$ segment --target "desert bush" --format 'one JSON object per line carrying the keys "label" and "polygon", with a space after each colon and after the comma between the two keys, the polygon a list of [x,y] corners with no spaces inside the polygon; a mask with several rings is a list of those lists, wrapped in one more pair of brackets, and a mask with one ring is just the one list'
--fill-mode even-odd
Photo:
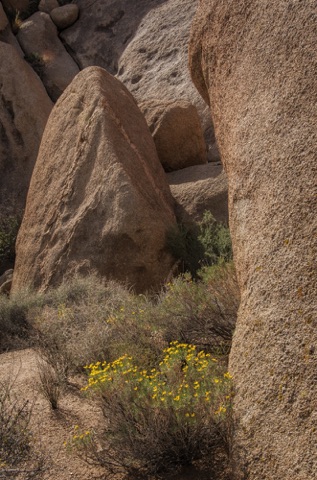
{"label": "desert bush", "polygon": [[130,296],[129,292],[122,286],[113,282],[106,283],[94,276],[84,278],[75,278],[70,282],[64,283],[58,288],[47,292],[45,296],[45,306],[36,315],[32,315],[28,319],[37,335],[35,341],[38,345],[42,355],[55,371],[58,378],[67,380],[69,373],[82,371],[82,366],[103,357],[108,357],[110,324],[112,313],[118,309]]}
{"label": "desert bush", "polygon": [[32,330],[32,328],[28,319],[32,312],[42,308],[44,304],[44,298],[42,294],[25,290],[13,295],[9,298],[4,295],[0,295],[0,353],[14,349],[30,346],[30,337]]}
{"label": "desert bush", "polygon": [[20,401],[12,394],[14,381],[13,379],[0,383],[0,478],[7,479],[11,478],[25,480],[38,477],[42,473],[44,466],[44,462],[43,457],[33,453],[32,438],[29,428],[31,413],[31,407],[28,401]]}
{"label": "desert bush", "polygon": [[235,326],[240,297],[233,263],[223,263],[210,267],[205,267],[200,273],[202,278],[194,283],[189,275],[176,278],[166,286],[165,290],[161,295],[155,312],[157,325],[159,325],[166,341],[170,341],[174,338],[187,343],[193,343],[215,353],[228,354],[231,346],[232,336]]}
{"label": "desert bush", "polygon": [[199,269],[204,266],[216,264],[219,260],[227,262],[232,260],[232,249],[230,233],[227,226],[215,220],[210,211],[206,211],[201,221],[197,223],[188,223],[180,222],[177,226],[170,229],[167,234],[167,245],[174,257],[180,262],[182,272],[189,272],[195,279],[199,274]]}
{"label": "desert bush", "polygon": [[0,275],[6,270],[13,267],[15,259],[15,244],[17,235],[21,221],[20,217],[13,215],[0,215]]}
{"label": "desert bush", "polygon": [[171,228],[167,233],[167,245],[174,258],[178,260],[181,272],[188,272],[195,278],[204,258],[204,249],[202,244],[199,239],[199,229],[197,225],[192,223],[179,223],[178,225]]}
{"label": "desert bush", "polygon": [[39,390],[48,401],[50,404],[52,409],[54,410],[58,409],[59,401],[60,398],[65,385],[64,368],[61,373],[55,365],[54,368],[42,358],[38,360],[39,383]]}
{"label": "desert bush", "polygon": [[201,263],[204,265],[212,265],[217,264],[219,260],[229,262],[232,258],[232,246],[229,228],[225,224],[216,221],[210,211],[205,211],[202,219],[199,223],[199,228],[198,241],[202,244],[204,255]]}
{"label": "desert bush", "polygon": [[[231,394],[231,377],[218,360],[203,351],[198,351],[194,345],[183,344],[176,341],[163,351],[163,357],[157,368],[139,367],[130,356],[125,355],[110,363],[105,362],[92,364],[87,367],[89,375],[88,385],[83,389],[96,395],[100,399],[106,421],[103,448],[99,453],[93,448],[91,457],[115,473],[122,472],[141,475],[143,479],[153,474],[160,474],[200,460],[213,464],[213,457],[219,449],[226,449],[226,436]],[[69,441],[83,447],[88,456],[90,447],[96,447],[90,435],[77,436]]]}

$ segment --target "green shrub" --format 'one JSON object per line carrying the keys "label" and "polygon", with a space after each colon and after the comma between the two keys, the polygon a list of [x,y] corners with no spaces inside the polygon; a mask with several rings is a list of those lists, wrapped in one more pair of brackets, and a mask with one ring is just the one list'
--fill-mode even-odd
{"label": "green shrub", "polygon": [[[157,368],[138,367],[130,356],[125,355],[110,363],[105,362],[87,366],[89,381],[84,390],[94,392],[100,399],[106,422],[103,450],[98,456],[100,462],[115,472],[120,471],[130,474],[138,474],[145,478],[153,474],[160,474],[203,459],[208,463],[213,462],[212,456],[220,448],[225,448],[225,442],[231,395],[231,377],[218,360],[202,351],[198,352],[194,345],[182,344],[176,341],[163,351],[164,357]],[[87,436],[83,446],[87,452]],[[76,441],[78,447],[78,435]]]}
{"label": "green shrub", "polygon": [[167,245],[175,259],[179,260],[180,266],[180,270],[183,272],[189,272],[193,277],[197,277],[197,272],[201,266],[201,263],[204,258],[204,249],[202,244],[199,239],[199,230],[198,225],[181,223],[170,229],[167,234]]}
{"label": "green shrub", "polygon": [[202,220],[196,224],[194,223],[180,223],[177,227],[173,227],[167,234],[167,244],[172,254],[180,263],[182,272],[189,272],[195,279],[199,274],[199,269],[204,266],[216,264],[220,261],[229,262],[232,258],[232,249],[230,233],[228,227],[221,223],[216,221],[210,212],[206,211],[203,216]]}
{"label": "green shrub", "polygon": [[206,263],[208,265],[213,265],[217,263],[221,260],[227,262],[232,261],[232,246],[229,228],[225,225],[215,220],[210,211],[206,211],[203,216],[202,220],[199,224],[199,232],[198,239],[203,246],[204,256],[202,263]]}
{"label": "green shrub", "polygon": [[13,267],[15,259],[15,245],[16,239],[20,224],[20,218],[16,216],[12,215],[2,216],[0,218],[0,275],[6,270]]}

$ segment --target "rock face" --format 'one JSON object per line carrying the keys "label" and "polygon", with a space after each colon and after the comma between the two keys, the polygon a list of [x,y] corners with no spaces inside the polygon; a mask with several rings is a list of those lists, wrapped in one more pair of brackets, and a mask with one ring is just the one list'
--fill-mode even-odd
{"label": "rock face", "polygon": [[0,205],[11,204],[19,211],[23,209],[30,180],[44,128],[52,107],[52,103],[38,77],[29,65],[24,61],[13,47],[4,43],[0,42]]}
{"label": "rock face", "polygon": [[77,0],[77,4],[81,13],[78,22],[66,31],[61,33],[61,37],[73,55],[81,69],[90,66],[96,65],[102,67],[112,74],[116,74],[118,70],[118,62],[119,58],[129,42],[133,37],[144,15],[158,5],[168,0],[96,0],[92,3],[85,0]]}
{"label": "rock face", "polygon": [[171,102],[166,104],[159,101],[152,101],[148,102],[144,102],[139,106],[145,116],[154,140],[159,158],[166,172],[185,168],[194,165],[207,163],[207,159],[206,146],[199,117],[195,106],[185,101]]}
{"label": "rock face", "polygon": [[162,103],[178,100],[186,100],[195,105],[199,112],[204,130],[210,142],[212,134],[211,119],[206,105],[197,93],[191,81],[188,66],[188,44],[190,27],[195,11],[197,2],[193,0],[169,0],[149,12],[142,20],[134,37],[127,46],[119,60],[118,78],[123,82],[132,93],[138,102],[151,99],[160,99]]}
{"label": "rock face", "polygon": [[34,65],[35,70],[37,70],[50,97],[55,102],[79,71],[77,64],[73,61],[72,57],[68,54],[58,36],[57,29],[49,15],[43,12],[37,12],[22,23],[17,36],[19,42],[29,62]]}
{"label": "rock face", "polygon": [[162,104],[177,100],[188,101],[197,107],[202,123],[205,137],[210,147],[209,160],[218,160],[218,153],[214,143],[213,129],[208,108],[197,93],[191,81],[188,68],[188,45],[190,25],[194,16],[197,0],[98,0],[88,3],[84,0],[77,0],[80,11],[80,18],[74,25],[61,33],[61,38],[81,68],[93,65],[101,66],[119,78],[133,94],[139,104],[144,101],[160,99]]}
{"label": "rock face", "polygon": [[316,261],[317,253],[317,164],[316,160],[317,120],[316,98],[317,92],[316,5],[309,0],[300,2],[251,0],[202,0],[193,29],[190,50],[192,75],[198,89],[205,99],[209,100],[218,143],[229,181],[229,212],[235,261],[242,298],[230,361],[236,388],[235,402],[236,430],[234,438],[234,458],[241,470],[236,477],[252,480],[311,480],[316,478],[317,444],[316,440],[317,422],[316,408],[317,388],[317,325],[316,321],[317,275]]}
{"label": "rock face", "polygon": [[215,165],[210,163],[205,165],[198,165],[190,167],[167,174],[168,181],[170,186],[171,192],[177,203],[194,221],[200,221],[205,211],[209,210],[217,221],[228,224],[228,188],[226,175],[223,170],[221,165]]}
{"label": "rock face", "polygon": [[92,67],[80,72],[55,105],[45,131],[30,188],[26,210],[17,241],[17,255],[12,289],[17,290],[27,284],[42,288],[57,284],[65,277],[80,273],[95,272],[104,277],[126,282],[139,292],[158,286],[166,277],[173,263],[172,259],[165,246],[166,230],[174,224],[173,202],[164,172],[158,159],[153,141],[144,119],[133,98],[121,83],[101,68]]}

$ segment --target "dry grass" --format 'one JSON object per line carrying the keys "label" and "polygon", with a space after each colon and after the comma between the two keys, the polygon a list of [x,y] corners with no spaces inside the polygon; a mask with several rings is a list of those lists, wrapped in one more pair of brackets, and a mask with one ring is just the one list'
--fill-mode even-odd
{"label": "dry grass", "polygon": [[[41,358],[38,365],[40,390],[53,409],[59,409],[69,391],[69,382],[75,374],[83,375],[84,366],[101,361],[111,362],[122,355],[131,356],[137,368],[159,368],[163,350],[173,340],[194,345],[206,352],[211,352],[219,361],[220,368],[225,368],[236,317],[239,297],[233,264],[223,264],[204,269],[200,274],[200,280],[194,281],[187,275],[179,277],[166,285],[160,295],[149,297],[133,295],[123,286],[110,282],[106,284],[96,277],[79,278],[45,294],[22,293],[10,299],[0,298],[0,325],[5,326],[6,336],[16,347],[21,343],[36,346]],[[152,451],[145,467],[138,461],[129,464],[129,471],[155,473],[160,468],[151,466],[151,459],[158,458],[159,465],[162,452],[167,451],[160,447],[168,444],[168,453],[177,448],[181,452],[186,442],[189,447],[186,454],[172,455],[177,465],[200,461],[194,445],[200,442],[199,452],[214,452],[214,463],[207,468],[214,468],[218,461],[225,468],[228,461],[228,438],[230,434],[230,420],[219,430],[217,424],[213,432],[209,431],[202,415],[202,426],[188,430],[188,425],[179,423],[172,409],[161,412],[160,418],[148,409],[149,416],[144,416],[144,402],[133,400],[122,410],[119,395],[115,404],[116,409],[110,414],[117,423],[120,418],[121,431],[135,442],[134,427],[140,428],[140,436],[147,438],[142,451],[145,456],[150,444]],[[85,445],[91,449],[90,456],[102,466],[105,460],[99,456],[101,443],[104,452],[110,437],[99,437]],[[199,441],[200,435],[205,432],[208,441]],[[137,425],[131,428],[131,420],[138,418]],[[106,452],[110,459],[113,449],[112,445]],[[174,460],[168,460],[172,468]]]}
{"label": "dry grass", "polygon": [[12,479],[28,480],[32,478],[37,478],[41,476],[45,466],[44,457],[34,451],[31,434],[29,427],[32,410],[31,406],[27,400],[20,400],[12,391],[13,389],[14,379],[10,378],[0,383],[0,479]]}

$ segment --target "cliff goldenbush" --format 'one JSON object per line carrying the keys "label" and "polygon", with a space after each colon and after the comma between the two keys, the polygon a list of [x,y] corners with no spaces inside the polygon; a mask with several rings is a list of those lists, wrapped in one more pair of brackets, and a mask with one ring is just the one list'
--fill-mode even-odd
{"label": "cliff goldenbush", "polygon": [[[132,475],[137,473],[145,478],[153,474],[161,474],[202,459],[212,463],[212,457],[220,447],[226,449],[227,431],[231,400],[231,376],[218,359],[203,351],[198,351],[196,346],[174,341],[163,352],[163,358],[155,368],[140,367],[131,356],[125,355],[111,362],[97,362],[86,367],[88,374],[88,383],[84,391],[93,393],[100,399],[106,422],[102,451],[98,454],[100,463],[116,472],[121,471]],[[87,451],[87,446],[92,445],[91,436],[83,435],[83,448]],[[77,447],[82,446],[76,434]]]}

